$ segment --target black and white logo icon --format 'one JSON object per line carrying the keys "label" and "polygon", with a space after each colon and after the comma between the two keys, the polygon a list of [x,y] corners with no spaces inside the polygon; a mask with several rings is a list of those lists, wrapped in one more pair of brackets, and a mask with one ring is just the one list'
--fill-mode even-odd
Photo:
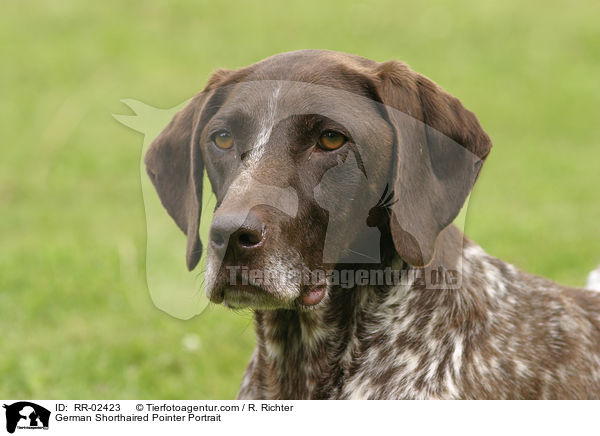
{"label": "black and white logo icon", "polygon": [[8,405],[2,405],[6,410],[6,430],[10,433],[14,433],[16,429],[48,429],[50,416],[51,412],[45,408],[34,403],[25,401],[21,401]]}

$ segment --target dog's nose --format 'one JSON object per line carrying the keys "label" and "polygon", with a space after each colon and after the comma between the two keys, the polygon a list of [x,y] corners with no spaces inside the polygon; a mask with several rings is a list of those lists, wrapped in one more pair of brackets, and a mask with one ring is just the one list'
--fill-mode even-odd
{"label": "dog's nose", "polygon": [[233,212],[221,213],[217,213],[214,218],[210,231],[210,241],[213,247],[219,254],[224,255],[228,247],[233,253],[236,259],[250,253],[261,246],[265,237],[265,226],[262,220],[253,211],[246,213]]}

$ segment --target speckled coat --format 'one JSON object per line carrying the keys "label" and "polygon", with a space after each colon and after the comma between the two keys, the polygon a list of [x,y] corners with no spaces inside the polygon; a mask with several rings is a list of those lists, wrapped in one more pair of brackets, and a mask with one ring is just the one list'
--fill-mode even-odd
{"label": "speckled coat", "polygon": [[[451,224],[459,213],[493,144],[474,114],[436,84],[399,61],[377,62],[354,55],[320,50],[303,50],[276,55],[237,71],[217,70],[204,90],[179,112],[152,144],[145,157],[148,173],[165,208],[187,237],[186,261],[190,270],[197,266],[203,251],[199,231],[205,169],[217,200],[210,231],[206,262],[206,292],[212,303],[255,310],[257,345],[242,382],[239,398],[270,399],[321,398],[364,398],[415,399],[600,398],[600,294],[562,286],[521,272],[484,252]],[[307,271],[324,270],[342,263],[344,250],[354,248],[363,228],[380,229],[382,266],[413,273],[406,276],[425,277],[438,268],[458,273],[457,281],[441,290],[418,278],[397,285],[342,288],[325,283],[300,284],[283,278],[287,270]],[[226,271],[231,266],[249,268],[277,278],[272,282],[233,284]],[[333,150],[324,150],[319,139],[329,131],[345,139]],[[230,139],[225,148],[215,144],[216,136],[224,133]],[[266,203],[263,197],[299,200]],[[324,249],[328,239],[335,242],[331,251]]]}
{"label": "speckled coat", "polygon": [[[473,242],[466,240],[463,255],[463,283],[459,290],[427,290],[417,283],[389,288],[367,287],[346,290],[338,289],[321,309],[307,312],[285,310],[256,312],[257,345],[242,382],[238,397],[257,399],[600,399],[600,293],[563,287],[549,280],[527,274],[487,254]],[[451,228],[447,232],[459,232]]]}

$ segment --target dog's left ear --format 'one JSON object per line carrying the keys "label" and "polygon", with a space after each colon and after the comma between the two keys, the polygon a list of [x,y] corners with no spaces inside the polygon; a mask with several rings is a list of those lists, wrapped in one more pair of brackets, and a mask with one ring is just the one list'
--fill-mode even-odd
{"label": "dog's left ear", "polygon": [[164,207],[180,229],[187,235],[186,262],[187,266],[190,271],[196,266],[201,257],[202,247],[198,233],[202,202],[203,162],[198,148],[194,143],[193,138],[205,96],[200,94],[192,99],[184,109],[177,113],[167,126],[152,143],[144,158],[147,173],[153,184]]}
{"label": "dog's left ear", "polygon": [[396,250],[405,261],[414,266],[424,266],[429,264],[435,252],[435,245],[438,234],[455,219],[462,207],[492,146],[491,140],[479,123],[475,115],[464,107],[459,100],[449,94],[427,78],[413,71],[403,63],[392,61],[379,64],[376,74],[376,88],[395,133],[396,161],[393,176],[396,202],[392,207],[390,229]]}
{"label": "dog's left ear", "polygon": [[158,194],[162,204],[178,226],[187,236],[186,263],[189,271],[193,270],[201,258],[202,246],[198,233],[202,203],[202,189],[204,165],[202,158],[197,136],[218,104],[213,104],[211,111],[204,110],[208,102],[217,99],[215,89],[224,85],[224,79],[231,75],[231,70],[217,70],[210,78],[204,90],[193,98],[184,109],[177,113],[165,128],[151,144],[144,158],[148,174]]}

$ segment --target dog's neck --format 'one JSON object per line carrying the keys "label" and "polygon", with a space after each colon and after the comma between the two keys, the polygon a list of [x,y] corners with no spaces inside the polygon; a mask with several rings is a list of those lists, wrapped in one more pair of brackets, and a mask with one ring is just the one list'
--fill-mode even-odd
{"label": "dog's neck", "polygon": [[[356,370],[357,356],[364,356],[363,350],[370,350],[372,357],[377,355],[379,349],[389,348],[389,343],[383,340],[393,328],[398,338],[410,338],[405,346],[417,346],[416,342],[425,343],[437,331],[448,331],[453,323],[485,317],[484,296],[468,290],[469,286],[452,289],[429,289],[422,276],[431,273],[429,269],[407,267],[398,258],[393,263],[394,269],[401,263],[408,278],[406,282],[390,286],[359,286],[349,289],[334,287],[322,307],[309,311],[284,310],[268,311],[255,312],[257,340],[254,362],[257,367],[253,374],[263,379],[243,382],[256,383],[266,389],[265,396],[271,398],[325,398],[338,397],[344,387],[341,380],[350,380]],[[460,257],[461,263],[457,263],[457,258],[449,255],[448,249],[439,251],[435,265],[454,268],[461,267],[464,257],[461,243]],[[442,245],[454,244],[463,235],[454,228],[442,238]],[[477,265],[471,265],[468,258],[464,267],[469,268],[469,276],[477,280]],[[433,320],[431,314],[437,312],[449,315]],[[480,248],[466,240],[472,250]]]}
{"label": "dog's neck", "polygon": [[346,378],[349,365],[359,343],[351,339],[359,338],[365,315],[370,313],[366,306],[374,303],[378,289],[365,287],[357,287],[350,289],[333,288],[325,304],[317,309],[309,311],[283,310],[259,312],[255,313],[257,337],[257,350],[265,379],[260,383],[268,389],[270,398],[326,398],[331,396],[331,390],[341,390],[340,381]]}

